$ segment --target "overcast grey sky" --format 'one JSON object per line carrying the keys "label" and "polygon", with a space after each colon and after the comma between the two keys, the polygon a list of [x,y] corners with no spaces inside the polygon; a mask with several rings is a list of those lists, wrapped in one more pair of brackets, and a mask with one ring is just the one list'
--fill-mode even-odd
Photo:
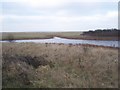
{"label": "overcast grey sky", "polygon": [[79,31],[95,29],[112,28],[118,28],[118,1],[120,0],[1,0],[0,3],[0,27],[1,28],[0,33],[1,31],[8,32],[17,32],[38,31]]}

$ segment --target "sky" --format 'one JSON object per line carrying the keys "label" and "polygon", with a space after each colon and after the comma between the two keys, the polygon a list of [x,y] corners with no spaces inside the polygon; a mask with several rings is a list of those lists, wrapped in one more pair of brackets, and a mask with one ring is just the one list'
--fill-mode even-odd
{"label": "sky", "polygon": [[69,31],[86,31],[90,30],[101,29],[118,28],[118,1],[120,0],[1,0],[0,3],[0,32],[46,32]]}

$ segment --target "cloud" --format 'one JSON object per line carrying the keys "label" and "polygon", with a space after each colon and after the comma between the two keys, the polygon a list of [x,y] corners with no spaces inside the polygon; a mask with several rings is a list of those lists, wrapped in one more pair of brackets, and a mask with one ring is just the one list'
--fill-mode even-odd
{"label": "cloud", "polygon": [[22,5],[34,8],[43,8],[54,7],[61,6],[59,5],[66,3],[64,2],[68,0],[3,0],[0,2],[10,2],[15,3],[13,2],[18,3]]}
{"label": "cloud", "polygon": [[[41,1],[39,2],[46,2],[47,1],[48,2],[53,1],[51,2],[55,2],[59,1],[58,2],[63,0],[2,0],[0,1],[3,2],[29,2],[30,1],[37,2]],[[65,0],[63,1],[67,1],[70,2],[68,1],[73,2],[118,2],[120,0],[88,0],[90,1],[86,0]]]}
{"label": "cloud", "polygon": [[118,11],[110,11],[107,13],[107,17],[114,17],[118,16]]}
{"label": "cloud", "polygon": [[11,15],[13,14],[7,15],[0,15],[0,18],[9,18],[18,20],[21,19],[19,20],[23,19],[24,21],[25,19],[29,20],[27,19],[32,20],[37,20],[46,19],[50,19],[64,21],[74,21],[79,20],[77,21],[82,20],[101,20],[102,18],[106,19],[107,18],[114,17],[112,18],[117,17],[118,17],[118,11],[108,11],[107,13],[103,14],[96,14],[87,16],[83,15],[75,16],[74,15],[72,16],[68,14],[66,13],[68,12],[62,11],[58,12],[56,14],[52,15],[35,15],[37,16],[33,15],[34,16],[30,15],[25,16],[19,15]]}
{"label": "cloud", "polygon": [[[34,8],[45,8],[56,7],[68,4],[69,3],[86,3],[87,5],[88,1],[90,3],[91,2],[95,2],[93,3],[98,2],[119,2],[119,0],[1,0],[0,2],[10,2],[14,3],[12,2],[18,3],[22,5]],[[91,3],[90,5],[95,5]]]}
{"label": "cloud", "polygon": [[[1,23],[3,20],[3,30],[6,31],[35,31],[55,31],[59,30],[65,31],[69,30],[73,31],[76,30],[80,31],[81,30],[85,30],[101,28],[117,28],[118,22],[117,24],[118,18],[118,13],[116,8],[117,3],[104,3],[104,2],[109,0],[104,0],[103,3],[99,3],[97,2],[102,2],[102,0],[90,0],[88,3],[87,0],[46,0],[2,0],[3,3],[5,1],[3,11],[4,9],[4,15],[1,15],[0,17]],[[117,0],[112,0],[108,2],[117,2]]]}
{"label": "cloud", "polygon": [[24,3],[26,5],[30,6],[34,8],[45,8],[52,7],[56,7],[64,3],[64,0],[25,0]]}
{"label": "cloud", "polygon": [[[57,15],[51,16],[48,15],[44,16],[27,16],[11,15],[5,15],[4,18],[6,21],[4,21],[4,31],[5,29],[7,30],[8,28],[12,30],[16,30],[15,29],[19,30],[19,29],[23,31],[23,30],[30,31],[34,30],[37,31],[41,30],[44,31],[55,31],[60,30],[58,31],[63,30],[61,31],[69,30],[73,31],[76,30],[80,31],[81,30],[85,30],[101,28],[112,28],[117,27],[117,19],[118,21],[117,15],[118,17],[117,11],[109,11],[105,14],[98,14],[90,16],[62,16],[55,14]],[[9,25],[8,26],[9,22],[8,20],[10,20],[11,24]],[[20,22],[21,20],[21,24]]]}

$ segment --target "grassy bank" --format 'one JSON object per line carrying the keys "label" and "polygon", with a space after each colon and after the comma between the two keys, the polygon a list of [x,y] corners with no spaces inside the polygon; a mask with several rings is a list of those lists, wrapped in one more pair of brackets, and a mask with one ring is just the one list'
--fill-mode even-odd
{"label": "grassy bank", "polygon": [[2,37],[1,40],[7,40],[11,39],[15,40],[28,39],[43,39],[52,38],[53,37],[53,33],[46,33],[32,32],[10,32],[12,33],[8,32],[6,33],[2,33]]}
{"label": "grassy bank", "polygon": [[40,87],[49,88],[57,87],[60,88],[89,88],[114,88],[118,87],[118,51],[117,49],[109,48],[96,47],[77,45],[73,45],[53,44],[45,44],[25,43],[3,43],[2,46],[2,51],[3,49],[2,56],[2,64],[3,66],[2,71],[3,69],[2,76],[3,86],[4,88],[13,87],[31,87],[42,88]]}
{"label": "grassy bank", "polygon": [[105,35],[107,36],[93,36],[95,35],[91,36],[87,35],[82,35],[83,32],[10,32],[12,33],[8,32],[6,33],[4,33],[0,34],[0,40],[7,40],[12,39],[10,40],[14,39],[12,40],[27,39],[39,39],[52,38],[56,36],[70,39],[80,39],[95,40],[118,40],[118,36],[111,36],[113,37],[109,36]]}
{"label": "grassy bank", "polygon": [[0,38],[1,40],[5,40],[12,39],[9,37],[13,37],[11,38],[16,40],[19,39],[17,40],[22,39],[41,39],[48,38],[52,38],[56,36],[64,37],[71,38],[69,37],[73,38],[71,37],[76,38],[80,37],[80,34],[83,32],[10,32],[12,33],[8,32],[6,33],[4,33],[0,34],[1,36],[2,34],[2,38]]}

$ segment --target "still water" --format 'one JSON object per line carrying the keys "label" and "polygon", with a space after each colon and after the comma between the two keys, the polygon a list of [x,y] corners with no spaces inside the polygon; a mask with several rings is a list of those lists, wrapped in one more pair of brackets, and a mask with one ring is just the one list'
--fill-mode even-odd
{"label": "still water", "polygon": [[[57,43],[70,44],[89,44],[103,46],[107,46],[118,47],[118,41],[109,41],[95,40],[83,40],[73,39],[69,39],[57,37],[53,37],[55,38],[47,39],[39,39],[25,40],[17,40],[14,42],[20,42],[18,43],[23,42],[28,42],[41,43]],[[4,42],[4,41],[3,40],[3,42]]]}

